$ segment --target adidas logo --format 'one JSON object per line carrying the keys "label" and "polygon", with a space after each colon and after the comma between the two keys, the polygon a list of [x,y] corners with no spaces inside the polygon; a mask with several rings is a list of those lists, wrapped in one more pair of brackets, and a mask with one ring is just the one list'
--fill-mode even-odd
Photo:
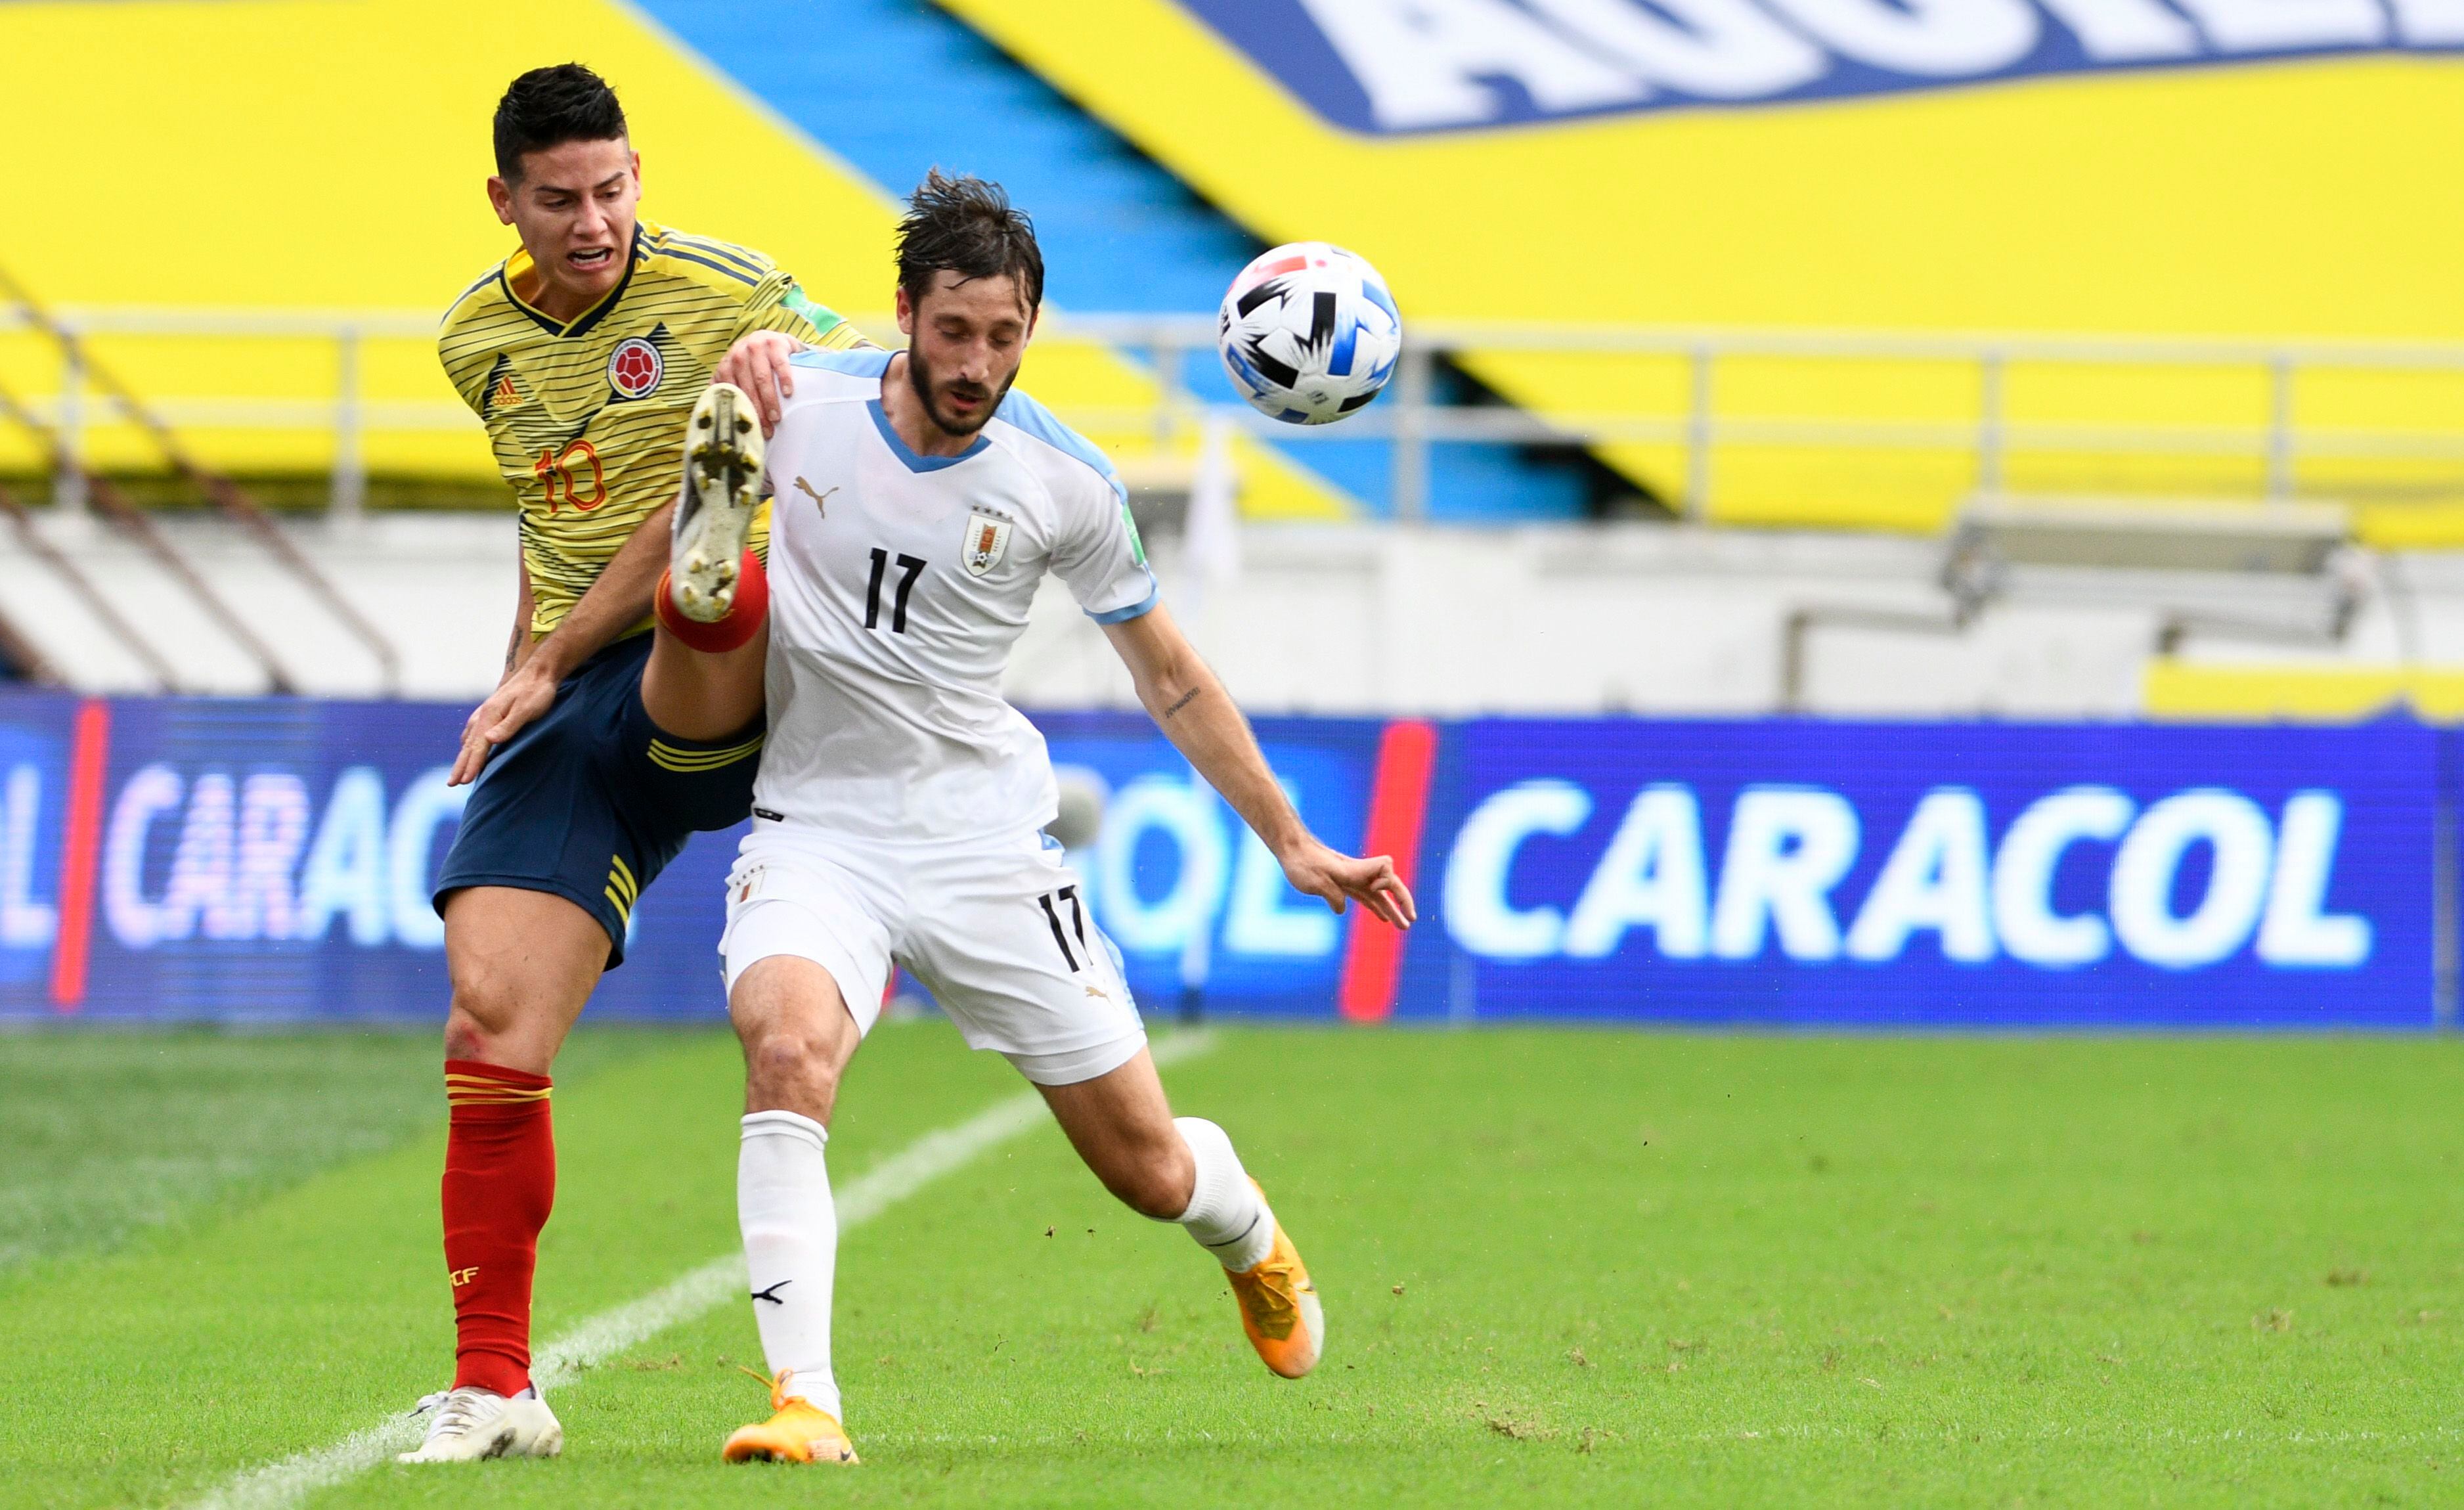
{"label": "adidas logo", "polygon": [[500,410],[517,406],[525,401],[525,396],[516,385],[511,374],[499,375],[493,392],[491,408]]}

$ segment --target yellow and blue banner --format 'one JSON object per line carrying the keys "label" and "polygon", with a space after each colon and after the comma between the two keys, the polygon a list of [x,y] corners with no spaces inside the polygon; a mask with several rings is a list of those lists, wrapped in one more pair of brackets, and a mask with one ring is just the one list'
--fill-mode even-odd
{"label": "yellow and blue banner", "polygon": [[[1329,239],[1366,255],[1383,272],[1407,322],[1745,330],[2219,337],[2256,341],[2464,342],[2464,195],[2449,190],[2464,143],[2464,8],[2452,0],[943,0],[943,4],[1265,240]],[[1723,361],[1705,386],[1682,347],[1661,357],[1475,344],[1463,365],[1507,399],[1547,417],[1649,420],[1681,431],[1705,385],[1719,418],[1973,434],[1987,388],[1973,363],[1748,357]],[[2193,437],[2184,451],[2012,449],[1997,481],[2014,492],[2254,497],[2268,478],[2258,449],[2211,443],[2270,422],[2269,374],[2257,366],[2013,365],[1999,386],[2002,421],[2074,435],[2148,426]],[[1727,522],[1937,529],[1981,481],[1963,442],[1886,448],[1746,437],[1722,443],[1709,463],[1706,516]],[[2452,371],[2343,371],[2331,364],[2300,371],[2288,407],[2295,423],[2357,443],[2397,432],[2452,434],[2464,420],[2464,379]],[[2458,538],[2464,481],[2453,462],[2321,453],[2295,458],[2299,491],[2423,515],[2381,534],[2417,544]],[[1677,439],[1603,443],[1595,454],[1667,500],[1687,496],[1690,459]]]}
{"label": "yellow and blue banner", "polygon": [[1327,122],[1357,133],[1391,134],[1691,109],[1735,108],[1928,91],[2044,77],[2203,67],[2289,58],[2464,51],[2464,4],[2437,0],[1188,0],[1189,9]]}
{"label": "yellow and blue banner", "polygon": [[[336,459],[330,407],[348,368],[365,426],[360,457],[369,474],[494,486],[495,463],[439,369],[432,334],[363,340],[347,358],[324,336],[280,333],[282,317],[444,309],[517,244],[487,203],[491,113],[509,80],[526,69],[575,58],[596,69],[620,91],[643,166],[645,218],[759,250],[794,274],[809,296],[843,314],[878,316],[891,307],[898,185],[874,185],[624,0],[539,0],[513,9],[480,0],[54,0],[0,6],[0,56],[56,64],[14,69],[0,95],[0,137],[11,143],[10,220],[0,231],[0,262],[50,305],[128,313],[124,305],[270,317],[277,334],[247,337],[107,333],[89,338],[90,351],[151,401],[191,414],[182,439],[209,464],[245,476],[313,475]],[[1148,412],[1158,392],[1153,374],[1107,345],[1067,331],[1066,319],[1040,335],[1022,384],[1118,458],[1186,462],[1195,433],[1160,445]],[[1340,519],[1348,506],[1320,480],[1245,439],[1238,446],[1245,510],[1260,517]],[[104,472],[155,469],[161,458],[138,428],[88,399],[80,439],[87,458]],[[0,385],[44,399],[62,386],[60,353],[28,332],[0,329]],[[175,144],[182,167],[136,197],[114,166],[153,161]],[[40,473],[43,457],[15,429],[0,430],[0,473]],[[290,418],[244,423],[223,417],[254,407]]]}

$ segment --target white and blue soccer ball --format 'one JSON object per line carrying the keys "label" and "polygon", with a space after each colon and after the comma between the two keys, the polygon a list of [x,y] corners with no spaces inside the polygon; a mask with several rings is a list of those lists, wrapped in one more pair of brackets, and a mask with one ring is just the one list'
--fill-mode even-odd
{"label": "white and blue soccer ball", "polygon": [[1323,425],[1344,418],[1369,404],[1389,382],[1399,355],[1402,329],[1395,303],[1376,269],[1357,255],[1323,242],[1298,242],[1275,248],[1255,259],[1235,278],[1219,310],[1219,352],[1235,388],[1260,411],[1289,424]]}

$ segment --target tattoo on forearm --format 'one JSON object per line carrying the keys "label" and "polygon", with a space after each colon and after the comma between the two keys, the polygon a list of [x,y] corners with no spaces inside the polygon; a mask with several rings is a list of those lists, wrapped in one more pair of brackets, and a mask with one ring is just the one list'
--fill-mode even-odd
{"label": "tattoo on forearm", "polygon": [[1173,717],[1199,695],[1200,688],[1193,687],[1164,710],[1160,716],[1165,720]]}

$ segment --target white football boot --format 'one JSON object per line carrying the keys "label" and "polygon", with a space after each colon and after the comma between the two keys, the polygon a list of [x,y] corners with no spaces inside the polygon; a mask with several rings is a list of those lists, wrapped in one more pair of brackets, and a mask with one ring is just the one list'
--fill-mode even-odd
{"label": "white football boot", "polygon": [[475,1461],[502,1457],[552,1457],[560,1454],[564,1441],[561,1425],[534,1387],[511,1399],[475,1387],[464,1387],[424,1397],[411,1414],[429,1416],[426,1437],[419,1449],[398,1454],[397,1461],[410,1463]]}
{"label": "white football boot", "polygon": [[693,409],[685,437],[685,481],[671,534],[670,588],[674,606],[688,619],[711,624],[724,618],[732,607],[750,529],[760,500],[764,446],[758,411],[749,395],[736,386],[719,382],[708,388]]}

